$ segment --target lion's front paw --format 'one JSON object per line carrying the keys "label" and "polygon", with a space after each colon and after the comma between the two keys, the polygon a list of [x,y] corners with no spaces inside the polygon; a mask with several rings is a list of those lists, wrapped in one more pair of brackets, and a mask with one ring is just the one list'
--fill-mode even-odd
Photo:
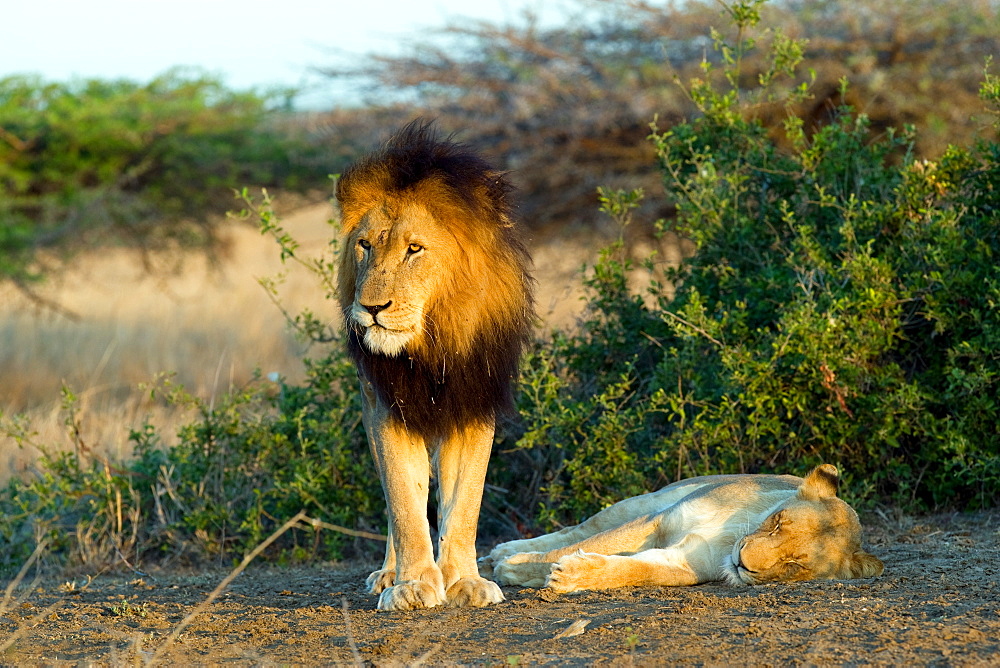
{"label": "lion's front paw", "polygon": [[561,558],[558,562],[551,565],[551,569],[545,582],[545,586],[559,593],[566,593],[580,590],[599,589],[607,586],[603,579],[604,572],[608,561],[607,556],[579,551]]}
{"label": "lion's front paw", "polygon": [[372,594],[379,594],[393,585],[395,578],[395,570],[380,569],[373,572],[366,578],[366,584],[368,592]]}
{"label": "lion's front paw", "polygon": [[482,578],[466,577],[458,580],[451,585],[446,592],[447,604],[451,607],[484,607],[491,604],[502,602],[505,598],[498,585],[492,581]]}
{"label": "lion's front paw", "polygon": [[445,602],[445,596],[438,588],[424,581],[415,580],[396,584],[385,589],[380,594],[377,606],[379,610],[409,610],[429,608],[441,605]]}

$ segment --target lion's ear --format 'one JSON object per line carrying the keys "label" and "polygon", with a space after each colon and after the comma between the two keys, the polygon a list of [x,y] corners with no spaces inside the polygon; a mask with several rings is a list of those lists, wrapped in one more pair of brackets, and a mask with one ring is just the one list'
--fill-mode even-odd
{"label": "lion's ear", "polygon": [[814,500],[836,496],[839,485],[839,474],[837,468],[830,464],[822,464],[811,471],[805,478],[798,491],[799,496],[806,500]]}
{"label": "lion's ear", "polygon": [[876,557],[862,550],[858,550],[852,555],[845,566],[845,573],[841,576],[845,579],[869,578],[878,576],[882,574],[884,570],[884,565],[882,561]]}

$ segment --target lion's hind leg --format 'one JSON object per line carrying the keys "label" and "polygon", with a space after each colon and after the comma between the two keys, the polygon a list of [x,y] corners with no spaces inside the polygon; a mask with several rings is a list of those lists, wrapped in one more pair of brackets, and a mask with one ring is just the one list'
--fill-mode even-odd
{"label": "lion's hind leg", "polygon": [[374,594],[379,594],[386,589],[394,585],[395,579],[395,570],[390,570],[380,569],[370,573],[366,580],[366,588],[369,593]]}
{"label": "lion's hind leg", "polygon": [[374,571],[366,578],[366,587],[368,592],[372,594],[381,594],[382,592],[395,584],[396,570],[396,556],[394,547],[392,522],[390,517],[387,535],[387,542],[384,560],[381,568]]}

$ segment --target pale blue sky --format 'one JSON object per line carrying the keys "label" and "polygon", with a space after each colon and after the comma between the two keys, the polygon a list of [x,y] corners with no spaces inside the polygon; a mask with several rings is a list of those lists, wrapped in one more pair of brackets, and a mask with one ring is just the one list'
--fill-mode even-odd
{"label": "pale blue sky", "polygon": [[4,33],[0,53],[0,77],[33,72],[49,80],[65,81],[74,77],[125,78],[145,81],[175,65],[194,65],[223,76],[229,86],[240,89],[255,86],[310,86],[314,91],[307,100],[309,106],[324,106],[339,93],[314,89],[324,81],[309,73],[309,68],[333,62],[330,48],[353,53],[390,52],[401,42],[418,40],[428,29],[443,26],[451,17],[466,17],[518,22],[527,6],[551,20],[557,20],[561,0],[266,0],[172,0],[165,2],[146,0],[16,0],[4,3],[0,18]]}

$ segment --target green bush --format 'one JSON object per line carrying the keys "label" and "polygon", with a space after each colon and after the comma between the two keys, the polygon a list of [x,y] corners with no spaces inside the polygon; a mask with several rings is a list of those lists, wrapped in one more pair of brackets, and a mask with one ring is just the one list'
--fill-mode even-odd
{"label": "green bush", "polygon": [[[51,551],[70,563],[93,567],[157,556],[167,559],[229,558],[249,551],[300,510],[325,523],[365,531],[382,531],[383,506],[380,485],[368,459],[354,368],[346,358],[339,355],[316,363],[307,362],[307,380],[300,387],[262,380],[211,405],[166,382],[152,390],[171,402],[192,408],[197,417],[179,431],[179,444],[165,449],[155,428],[149,424],[131,434],[135,458],[119,463],[92,456],[70,429],[75,448],[55,453],[42,444],[37,475],[12,479],[0,497],[0,569],[17,569],[39,540],[48,539]],[[370,554],[372,542],[311,525],[286,533],[277,554],[285,559]],[[32,435],[8,423],[6,431],[29,443]],[[73,425],[75,406],[70,400],[68,425]]]}
{"label": "green bush", "polygon": [[[989,507],[1000,499],[1000,437],[995,426],[1000,415],[1000,268],[1000,146],[984,143],[969,149],[952,147],[936,162],[904,160],[913,139],[908,133],[871,138],[866,117],[843,107],[831,123],[808,137],[792,115],[786,127],[788,151],[739,109],[743,95],[696,80],[689,91],[702,112],[698,118],[652,135],[669,197],[678,204],[673,229],[696,242],[698,251],[673,277],[681,286],[669,304],[654,284],[650,300],[627,294],[626,264],[615,251],[604,256],[592,276],[591,313],[578,333],[552,341],[552,356],[528,364],[525,386],[534,393],[522,404],[527,430],[516,446],[531,450],[557,449],[559,455],[534,453],[534,459],[555,462],[536,494],[546,525],[571,522],[614,499],[690,475],[726,472],[800,472],[823,461],[840,465],[855,502],[887,501],[908,509]],[[730,84],[756,24],[755,2],[734,4],[739,44],[718,43],[726,56]],[[775,69],[792,73],[795,64],[786,51],[771,54],[786,59]],[[636,193],[616,193],[619,212]],[[983,98],[996,94],[995,78],[988,78]],[[792,102],[808,89],[794,84]]]}

